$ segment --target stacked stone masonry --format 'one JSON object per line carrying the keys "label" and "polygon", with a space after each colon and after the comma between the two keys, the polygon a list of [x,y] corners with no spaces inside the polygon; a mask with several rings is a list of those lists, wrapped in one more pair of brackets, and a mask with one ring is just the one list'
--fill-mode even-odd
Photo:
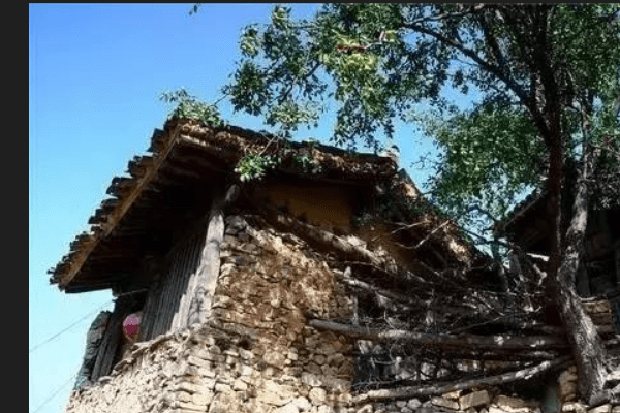
{"label": "stacked stone masonry", "polygon": [[599,299],[597,300],[590,300],[584,301],[584,308],[595,325],[600,335],[605,336],[614,332],[614,319],[610,301],[606,299]]}
{"label": "stacked stone masonry", "polygon": [[[221,261],[220,274],[211,312],[211,321],[206,325],[195,325],[180,333],[168,333],[147,342],[134,344],[110,375],[99,379],[96,383],[73,392],[66,413],[192,413],[199,412],[222,413],[386,413],[439,412],[490,413],[543,413],[547,410],[540,403],[504,395],[493,387],[447,393],[436,397],[359,405],[352,404],[354,393],[351,387],[354,371],[352,352],[354,344],[351,339],[307,326],[308,315],[328,319],[351,320],[353,303],[332,273],[340,270],[337,260],[328,262],[325,254],[320,254],[295,235],[276,231],[258,217],[229,216],[226,220],[225,236],[220,255]],[[578,401],[576,370],[574,366],[558,376],[559,410],[563,413],[620,413],[620,406],[605,405],[591,409]]]}
{"label": "stacked stone masonry", "polygon": [[149,342],[136,344],[117,365],[111,376],[102,378],[93,386],[73,392],[67,413],[148,412],[353,412],[350,387],[353,371],[351,352],[353,342],[349,339],[306,326],[306,315],[309,311],[321,317],[346,319],[351,317],[351,300],[346,298],[341,286],[336,284],[328,263],[293,234],[281,234],[261,222],[262,230],[255,229],[239,216],[227,217],[224,243],[221,247],[221,268],[209,325],[195,326],[180,334],[167,334]]}

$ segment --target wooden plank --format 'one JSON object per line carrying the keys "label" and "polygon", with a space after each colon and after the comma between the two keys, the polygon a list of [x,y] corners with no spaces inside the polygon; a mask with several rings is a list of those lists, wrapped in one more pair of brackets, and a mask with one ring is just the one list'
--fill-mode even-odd
{"label": "wooden plank", "polygon": [[145,339],[150,340],[170,331],[178,331],[180,326],[179,317],[183,317],[183,309],[181,305],[184,295],[188,295],[189,281],[195,270],[204,237],[204,232],[191,234],[174,247],[173,253],[167,256],[168,265],[163,276],[160,281],[160,286],[157,290],[149,294],[145,308]]}
{"label": "wooden plank", "polygon": [[173,293],[175,297],[175,306],[170,327],[170,331],[178,331],[183,324],[181,320],[184,316],[184,312],[183,303],[188,299],[184,298],[188,295],[188,291],[191,287],[191,281],[194,270],[192,265],[196,257],[195,251],[196,247],[196,241],[195,237],[189,237],[184,243],[184,247],[175,254],[175,260],[177,264],[175,275],[176,277],[183,278],[184,283],[175,283],[176,288]]}
{"label": "wooden plank", "polygon": [[170,331],[178,331],[186,325],[182,320],[186,319],[188,310],[184,305],[187,301],[192,288],[191,284],[197,265],[202,247],[202,241],[205,235],[199,234],[199,236],[192,236],[185,242],[186,246],[183,250],[178,252],[179,260],[178,276],[182,277],[184,283],[177,283],[174,293],[175,295],[175,305],[172,323],[171,322]]}
{"label": "wooden plank", "polygon": [[119,299],[116,303],[109,323],[100,346],[95,364],[91,376],[91,381],[96,381],[99,377],[107,375],[111,373],[116,357],[118,346],[120,345],[122,329],[122,320],[127,310],[125,302]]}

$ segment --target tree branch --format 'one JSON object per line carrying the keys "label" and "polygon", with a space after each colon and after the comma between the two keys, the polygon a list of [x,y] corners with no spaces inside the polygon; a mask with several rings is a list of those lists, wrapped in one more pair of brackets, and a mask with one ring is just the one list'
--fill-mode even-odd
{"label": "tree branch", "polygon": [[407,249],[411,249],[416,250],[424,245],[430,238],[433,234],[450,222],[450,220],[445,220],[445,221],[434,229],[429,233],[427,235],[423,240],[414,246],[407,246],[400,244],[399,244],[402,248]]}
{"label": "tree branch", "polygon": [[422,396],[436,395],[452,391],[469,389],[478,386],[486,386],[497,385],[512,382],[519,380],[528,380],[535,376],[549,371],[553,369],[558,369],[569,366],[572,361],[569,355],[552,360],[543,362],[533,367],[528,368],[495,376],[448,383],[449,384],[438,384],[420,387],[403,387],[392,389],[385,389],[373,390],[357,396],[353,399],[354,403],[359,404],[370,401],[375,401],[405,399]]}
{"label": "tree branch", "polygon": [[404,341],[413,344],[431,346],[446,349],[462,350],[468,348],[480,351],[487,350],[504,350],[525,351],[563,349],[568,347],[568,343],[558,337],[544,336],[517,337],[501,336],[449,335],[436,335],[427,333],[394,329],[386,329],[356,326],[319,319],[311,319],[307,324],[318,329],[336,331],[352,338],[379,341]]}
{"label": "tree branch", "polygon": [[409,23],[403,20],[402,27],[417,32],[431,36],[443,43],[456,49],[487,71],[492,74],[505,84],[511,90],[517,95],[522,102],[527,102],[529,97],[527,93],[522,89],[520,85],[510,78],[510,76],[504,69],[497,65],[495,65],[480,57],[477,53],[472,50],[467,48],[461,43],[451,38],[445,36],[430,29],[414,23]]}

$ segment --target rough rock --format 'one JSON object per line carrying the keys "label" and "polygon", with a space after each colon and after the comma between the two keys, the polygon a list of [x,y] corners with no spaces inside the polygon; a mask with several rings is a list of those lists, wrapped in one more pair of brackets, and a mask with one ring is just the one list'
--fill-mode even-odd
{"label": "rough rock", "polygon": [[459,402],[461,410],[466,410],[475,407],[483,406],[487,405],[491,402],[491,398],[487,390],[482,390],[480,391],[476,391],[465,395],[461,397]]}
{"label": "rough rock", "polygon": [[455,391],[444,393],[441,396],[442,398],[446,400],[455,401],[459,400],[461,392],[462,391],[459,390]]}
{"label": "rough rock", "polygon": [[539,407],[535,404],[518,398],[515,398],[500,394],[494,399],[493,403],[500,409],[506,412],[511,413],[526,413],[531,411]]}
{"label": "rough rock", "polygon": [[356,411],[356,413],[373,413],[373,405],[371,404],[367,404],[363,406],[363,407]]}
{"label": "rough rock", "polygon": [[322,382],[320,376],[315,374],[307,373],[303,372],[305,373],[302,373],[302,381],[306,384],[310,386],[315,387],[321,386]]}
{"label": "rough rock", "polygon": [[298,407],[300,411],[304,412],[310,410],[312,407],[311,403],[304,397],[298,397],[298,398],[292,401],[291,403],[292,403]]}
{"label": "rough rock", "polygon": [[431,404],[438,407],[442,407],[453,410],[459,410],[459,402],[457,401],[452,400],[448,400],[442,397],[436,397],[432,399],[431,400]]}
{"label": "rough rock", "polygon": [[291,402],[285,405],[278,410],[278,413],[300,413],[300,410],[298,406]]}
{"label": "rough rock", "polygon": [[604,404],[606,405],[602,405],[589,410],[588,409],[588,413],[611,413],[612,409],[612,405],[610,404]]}
{"label": "rough rock", "polygon": [[310,391],[308,395],[308,397],[310,401],[313,405],[317,406],[325,402],[327,397],[327,394],[325,390],[319,387],[313,387]]}
{"label": "rough rock", "polygon": [[564,403],[563,402],[561,411],[564,413],[586,413],[587,411],[587,407],[585,404],[576,402],[567,402],[569,403]]}

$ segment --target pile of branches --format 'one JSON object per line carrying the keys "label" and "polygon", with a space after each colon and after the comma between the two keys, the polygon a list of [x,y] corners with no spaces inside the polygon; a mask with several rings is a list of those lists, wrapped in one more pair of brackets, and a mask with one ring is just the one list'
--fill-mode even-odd
{"label": "pile of branches", "polygon": [[361,245],[353,245],[343,237],[288,216],[265,217],[277,228],[297,234],[319,251],[329,251],[331,268],[341,268],[334,274],[350,291],[355,303],[351,320],[325,320],[308,313],[309,325],[315,328],[334,331],[357,340],[358,369],[354,384],[360,391],[357,402],[403,399],[477,387],[510,385],[526,382],[533,378],[574,364],[569,343],[561,326],[546,324],[545,310],[549,302],[545,289],[547,258],[519,252],[511,256],[509,269],[488,259],[466,263],[437,259],[429,248],[432,243],[442,243],[436,231],[431,231],[418,251],[413,262],[406,269],[389,256]]}
{"label": "pile of branches", "polygon": [[[354,386],[361,392],[357,401],[411,398],[488,385],[498,385],[527,380],[537,375],[571,365],[570,349],[561,327],[545,324],[543,310],[545,299],[543,283],[545,275],[531,257],[521,254],[513,257],[509,269],[494,267],[468,269],[449,268],[439,271],[421,263],[425,271],[419,275],[399,268],[396,272],[362,261],[346,262],[344,270],[335,272],[339,281],[349,288],[355,301],[353,317],[350,321],[313,319],[309,322],[314,328],[335,331],[357,340],[356,352],[357,368]],[[495,283],[481,283],[481,278],[497,279]]]}

